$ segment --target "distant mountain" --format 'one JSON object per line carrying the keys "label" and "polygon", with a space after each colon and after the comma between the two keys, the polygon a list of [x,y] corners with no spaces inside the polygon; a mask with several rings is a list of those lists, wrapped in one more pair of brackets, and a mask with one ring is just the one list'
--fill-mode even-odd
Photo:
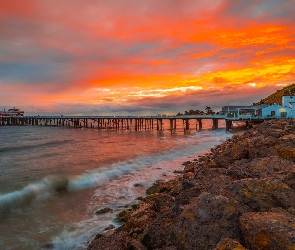
{"label": "distant mountain", "polygon": [[276,103],[281,104],[282,102],[282,96],[285,94],[291,93],[295,94],[295,85],[294,83],[290,85],[286,87],[285,87],[282,89],[276,91],[276,92],[256,103],[255,104],[255,105],[266,104]]}

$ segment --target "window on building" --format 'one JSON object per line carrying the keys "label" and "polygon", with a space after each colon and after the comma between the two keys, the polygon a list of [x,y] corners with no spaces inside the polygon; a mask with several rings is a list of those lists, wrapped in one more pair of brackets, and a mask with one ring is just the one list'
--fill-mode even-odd
{"label": "window on building", "polygon": [[275,111],[271,111],[271,115],[275,115]]}
{"label": "window on building", "polygon": [[287,112],[281,112],[281,117],[286,117],[287,116]]}

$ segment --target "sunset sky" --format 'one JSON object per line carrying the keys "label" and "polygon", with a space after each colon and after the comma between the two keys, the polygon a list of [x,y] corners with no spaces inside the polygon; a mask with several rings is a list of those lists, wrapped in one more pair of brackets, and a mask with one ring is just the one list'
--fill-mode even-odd
{"label": "sunset sky", "polygon": [[192,109],[204,110],[207,105],[215,111],[219,111],[223,105],[249,105],[267,96],[275,91],[295,82],[295,5],[293,0],[106,0],[0,0],[0,110],[15,107],[22,109],[26,114],[73,115],[107,115],[174,114]]}

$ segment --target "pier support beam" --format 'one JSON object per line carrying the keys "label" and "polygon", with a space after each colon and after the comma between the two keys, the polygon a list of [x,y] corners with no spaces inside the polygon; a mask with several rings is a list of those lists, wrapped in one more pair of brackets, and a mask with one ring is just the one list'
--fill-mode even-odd
{"label": "pier support beam", "polygon": [[212,130],[218,129],[218,119],[212,119],[213,123]]}
{"label": "pier support beam", "polygon": [[230,120],[226,120],[226,131],[229,131],[231,129],[232,125],[232,121]]}

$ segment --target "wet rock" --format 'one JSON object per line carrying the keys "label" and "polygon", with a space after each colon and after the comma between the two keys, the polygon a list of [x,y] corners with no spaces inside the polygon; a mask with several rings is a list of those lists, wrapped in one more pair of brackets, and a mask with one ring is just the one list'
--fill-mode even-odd
{"label": "wet rock", "polygon": [[245,248],[236,240],[228,238],[225,238],[221,240],[214,249],[215,250],[248,250]]}
{"label": "wet rock", "polygon": [[174,170],[173,173],[180,174],[184,173],[182,172],[184,171]]}
{"label": "wet rock", "polygon": [[181,176],[180,178],[177,178],[166,182],[165,185],[165,192],[169,193],[170,192],[178,185],[180,185],[180,181],[182,180]]}
{"label": "wet rock", "polygon": [[144,185],[140,183],[136,183],[132,185],[135,187],[143,187]]}
{"label": "wet rock", "polygon": [[295,249],[295,218],[293,215],[284,213],[264,212],[258,213],[246,213],[242,215],[240,219],[241,229],[247,246],[251,249],[267,249],[271,250],[280,249]]}
{"label": "wet rock", "polygon": [[[146,229],[153,221],[156,218],[157,214],[153,208],[153,204],[145,203],[144,203],[140,205],[140,206],[137,210],[130,212],[129,216],[127,218],[122,226],[122,229],[130,233],[130,236],[139,240],[141,240]],[[135,228],[138,228],[135,233],[134,228],[135,230]],[[136,235],[133,234],[136,233]]]}
{"label": "wet rock", "polygon": [[112,224],[109,225],[109,226],[105,228],[106,232],[108,230],[114,229],[116,227]]}
{"label": "wet rock", "polygon": [[295,192],[286,184],[280,181],[273,179],[269,179],[245,179],[234,182],[231,188],[232,193],[236,196],[234,197],[241,202],[246,204],[254,210],[252,211],[270,211],[271,208],[276,207],[280,207],[286,209],[290,207],[295,207]]}
{"label": "wet rock", "polygon": [[47,243],[43,244],[42,246],[40,246],[39,250],[45,250],[48,249],[46,250],[54,249],[54,244],[52,243]]}
{"label": "wet rock", "polygon": [[94,213],[97,215],[99,215],[104,214],[109,212],[113,212],[113,209],[106,207],[101,209]]}
{"label": "wet rock", "polygon": [[194,172],[195,164],[196,163],[191,162],[190,164],[186,165],[183,171],[185,173],[190,172]]}
{"label": "wet rock", "polygon": [[197,181],[198,180],[191,178],[187,178],[189,179],[185,179],[182,181],[182,185],[183,189],[187,189],[195,186]]}
{"label": "wet rock", "polygon": [[242,239],[239,227],[239,216],[248,209],[236,201],[228,199],[229,198],[219,195],[217,196],[204,192],[199,197],[194,199],[174,221],[175,221],[172,225],[173,230],[172,245],[177,246],[178,249],[213,249],[222,238],[232,238],[238,240]]}
{"label": "wet rock", "polygon": [[116,218],[121,222],[126,222],[130,217],[131,211],[124,210],[122,211],[118,214],[117,214]]}
{"label": "wet rock", "polygon": [[157,212],[158,212],[162,209],[166,207],[171,207],[175,200],[176,199],[167,194],[163,194],[159,193],[161,194],[153,194],[146,197],[146,202],[147,202],[152,205],[151,209],[152,209]]}
{"label": "wet rock", "polygon": [[158,181],[154,183],[151,187],[146,190],[146,195],[148,195],[161,192],[161,191],[165,190],[166,186],[164,181]]}

